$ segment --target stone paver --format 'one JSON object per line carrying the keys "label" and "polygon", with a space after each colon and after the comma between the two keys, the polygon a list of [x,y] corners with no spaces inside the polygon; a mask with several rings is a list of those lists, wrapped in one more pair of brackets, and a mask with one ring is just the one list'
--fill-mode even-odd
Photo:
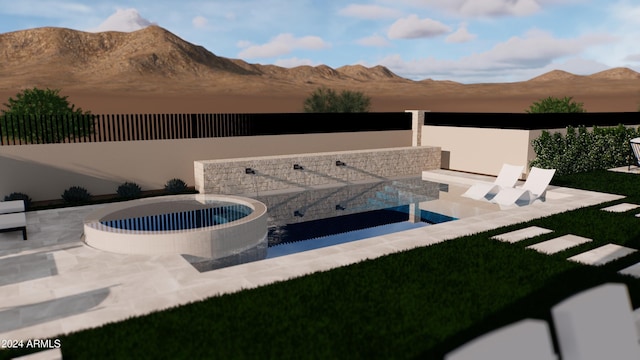
{"label": "stone paver", "polygon": [[632,166],[625,166],[616,168],[608,169],[610,171],[615,172],[619,172],[633,174],[640,174],[640,167],[639,167],[635,165],[630,165]]}
{"label": "stone paver", "polygon": [[[83,219],[100,205],[32,212],[27,213],[29,240],[24,242],[20,233],[0,233],[0,339],[54,338],[61,334],[118,321],[221,294],[236,292],[350,264],[413,248],[435,244],[462,236],[523,222],[549,215],[620,199],[622,196],[565,188],[551,187],[546,201],[518,208],[500,211],[488,203],[479,203],[457,196],[468,189],[470,181],[466,174],[441,170],[423,173],[423,177],[440,176],[449,185],[447,194],[443,192],[442,202],[451,201],[452,215],[465,214],[459,220],[374,237],[202,273],[198,272],[179,255],[148,256],[107,253],[86,246],[82,241]],[[488,177],[473,175],[472,180],[493,181]],[[457,209],[478,206],[478,211],[458,211]]]}
{"label": "stone paver", "polygon": [[604,211],[613,212],[624,212],[635,209],[640,207],[640,205],[628,203],[623,203],[615,205],[605,208],[601,209]]}
{"label": "stone paver", "polygon": [[635,249],[629,248],[615,244],[607,244],[597,248],[574,256],[567,259],[569,260],[589,265],[596,265],[594,266],[602,265],[628,255],[636,251]]}
{"label": "stone paver", "polygon": [[22,356],[13,359],[15,360],[62,360],[62,354],[59,348],[55,348],[53,349],[45,350],[31,354]]}
{"label": "stone paver", "polygon": [[494,236],[492,239],[498,240],[506,242],[513,243],[544,234],[552,232],[553,230],[543,228],[535,226],[525,228],[521,229],[507,233]]}
{"label": "stone paver", "polygon": [[[620,274],[629,275],[633,276],[637,278],[640,278],[640,263],[638,263],[619,271]],[[639,322],[640,320],[640,308],[637,313],[638,317]]]}
{"label": "stone paver", "polygon": [[584,243],[590,242],[593,240],[591,239],[571,234],[566,235],[562,236],[529,246],[527,248],[533,249],[539,252],[551,255],[556,253]]}

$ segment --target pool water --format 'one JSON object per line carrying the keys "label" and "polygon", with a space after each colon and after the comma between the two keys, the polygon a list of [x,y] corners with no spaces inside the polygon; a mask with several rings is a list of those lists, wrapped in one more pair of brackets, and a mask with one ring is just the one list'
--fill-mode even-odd
{"label": "pool water", "polygon": [[[343,233],[373,228],[386,225],[410,221],[410,205],[403,205],[384,209],[367,211],[351,214],[308,221],[269,227],[269,246],[273,246],[286,243],[301,241]],[[413,223],[435,224],[455,220],[454,218],[444,215],[422,210],[420,210],[420,215]]]}
{"label": "pool water", "polygon": [[456,218],[421,209],[419,204],[438,199],[441,191],[448,191],[447,185],[423,180],[419,177],[402,179],[381,181],[373,183],[353,184],[329,188],[315,189],[279,194],[256,196],[256,199],[266,204],[268,211],[268,246],[267,257],[274,257],[405,230],[456,220]]}
{"label": "pool water", "polygon": [[103,225],[124,230],[149,231],[171,231],[193,229],[218,225],[238,220],[248,215],[253,211],[248,206],[239,204],[228,204],[228,205],[190,210],[149,215],[126,218],[103,220],[99,222]]}

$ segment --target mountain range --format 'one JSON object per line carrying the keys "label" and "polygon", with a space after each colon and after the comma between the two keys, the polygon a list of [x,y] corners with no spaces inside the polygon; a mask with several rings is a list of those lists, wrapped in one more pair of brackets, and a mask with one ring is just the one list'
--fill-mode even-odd
{"label": "mountain range", "polygon": [[110,83],[133,85],[138,81],[209,82],[208,86],[215,85],[217,80],[225,82],[243,80],[256,82],[267,81],[276,81],[311,84],[316,82],[337,81],[367,82],[372,80],[381,81],[409,82],[381,66],[369,68],[359,65],[349,65],[334,69],[324,65],[287,68],[271,65],[251,64],[242,60],[219,57],[203,47],[191,44],[159,26],[150,26],[134,32],[111,32],[91,33],[62,28],[45,27],[0,34],[0,75],[3,79],[1,87],[20,87],[51,82],[58,86],[93,86]]}
{"label": "mountain range", "polygon": [[6,93],[36,86],[41,87],[59,88],[72,91],[120,91],[170,94],[174,93],[275,94],[298,96],[320,86],[344,89],[363,90],[375,97],[430,96],[523,96],[538,97],[569,92],[574,96],[589,91],[601,93],[607,89],[629,93],[640,93],[640,74],[628,68],[616,68],[585,76],[555,70],[523,82],[498,84],[462,84],[451,81],[437,81],[428,79],[417,81],[398,76],[384,66],[367,67],[360,65],[347,65],[335,69],[325,65],[287,68],[274,65],[252,64],[242,60],[218,56],[203,47],[189,43],[165,29],[157,26],[150,26],[134,32],[109,32],[91,33],[62,28],[49,27],[37,28],[0,34],[0,92]]}

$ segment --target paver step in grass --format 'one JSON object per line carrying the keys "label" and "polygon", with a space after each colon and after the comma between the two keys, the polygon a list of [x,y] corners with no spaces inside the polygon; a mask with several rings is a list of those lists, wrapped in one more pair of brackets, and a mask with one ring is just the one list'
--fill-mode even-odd
{"label": "paver step in grass", "polygon": [[594,266],[603,265],[612,261],[626,256],[637,251],[637,250],[619,245],[615,244],[607,244],[600,247],[579,254],[568,258],[568,260]]}
{"label": "paver step in grass", "polygon": [[544,253],[549,255],[592,241],[592,239],[571,234],[567,234],[559,237],[548,240],[543,242],[528,246],[527,248],[533,249],[539,252]]}
{"label": "paver step in grass", "polygon": [[544,234],[550,233],[554,231],[552,230],[535,226],[529,227],[502,234],[498,235],[492,237],[492,239],[511,243],[515,243],[523,240]]}
{"label": "paver step in grass", "polygon": [[[640,278],[640,263],[636,263],[636,264],[630,266],[626,268],[619,271],[620,274],[633,276],[637,278]],[[640,320],[640,309],[638,309],[638,320]]]}
{"label": "paver step in grass", "polygon": [[636,309],[635,309],[633,313],[634,315],[634,320],[636,327],[637,331],[640,337],[640,308]]}
{"label": "paver step in grass", "polygon": [[622,203],[620,204],[619,204],[608,207],[602,209],[603,211],[614,212],[625,212],[631,210],[636,209],[640,207],[640,205],[636,204],[628,203]]}

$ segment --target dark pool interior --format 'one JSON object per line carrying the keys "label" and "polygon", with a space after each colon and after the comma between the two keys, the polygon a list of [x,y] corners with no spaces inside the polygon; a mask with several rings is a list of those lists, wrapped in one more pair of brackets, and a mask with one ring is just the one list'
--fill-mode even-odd
{"label": "dark pool interior", "polygon": [[172,231],[192,229],[213,226],[235,221],[247,216],[252,212],[251,208],[245,205],[237,204],[231,204],[222,206],[202,208],[183,211],[156,214],[127,218],[104,220],[100,221],[101,224],[114,228],[125,230],[144,231]]}
{"label": "dark pool interior", "polygon": [[[397,223],[410,221],[410,209],[409,204],[382,209],[367,211],[351,214],[296,223],[270,227],[268,236],[269,240],[269,246],[274,246],[299,241],[318,238],[382,226]],[[420,214],[419,221],[428,224],[436,224],[456,220],[455,218],[440,214],[424,210],[420,210]]]}
{"label": "dark pool interior", "polygon": [[437,200],[441,191],[448,191],[448,185],[424,180],[418,177],[401,179],[376,181],[372,182],[306,190],[293,192],[259,196],[253,196],[267,206],[269,216],[268,225],[268,244],[270,253],[288,251],[278,248],[289,246],[293,252],[341,243],[377,235],[456,220],[456,218],[420,209],[418,204],[428,201]]}

